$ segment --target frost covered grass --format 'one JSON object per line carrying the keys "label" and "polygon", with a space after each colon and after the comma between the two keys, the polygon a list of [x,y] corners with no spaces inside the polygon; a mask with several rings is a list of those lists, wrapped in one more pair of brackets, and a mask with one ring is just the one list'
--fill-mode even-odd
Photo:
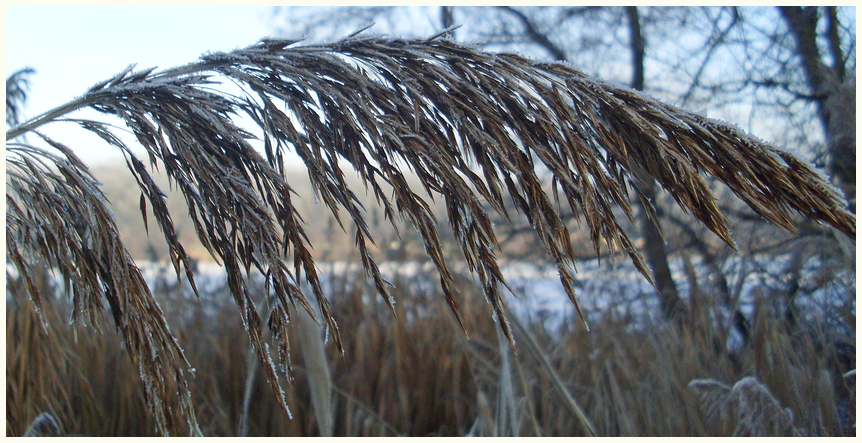
{"label": "frost covered grass", "polygon": [[[320,398],[329,398],[330,433],[337,436],[424,435],[641,435],[724,435],[765,432],[769,435],[855,435],[855,379],[843,375],[855,366],[855,345],[850,355],[817,327],[816,318],[799,320],[796,327],[788,328],[775,304],[764,298],[753,304],[751,342],[740,350],[721,345],[721,330],[708,321],[681,328],[645,315],[637,328],[628,312],[599,304],[591,314],[591,332],[585,332],[572,308],[556,327],[548,328],[546,317],[510,312],[516,346],[513,353],[490,316],[477,283],[462,274],[455,274],[461,291],[465,337],[434,282],[435,274],[418,266],[388,275],[394,285],[395,317],[360,271],[344,266],[341,272],[321,273],[335,318],[343,334],[343,355],[330,338],[323,348],[329,368],[329,389],[310,382],[309,366],[321,356],[307,352],[296,321],[290,327],[293,381],[281,380],[292,419],[281,409],[250,349],[246,333],[236,316],[224,277],[197,300],[164,274],[150,282],[181,348],[196,371],[189,381],[200,429],[204,435],[320,436]],[[51,414],[65,435],[154,435],[155,428],[138,371],[124,350],[119,335],[68,324],[69,307],[51,294],[53,282],[46,276],[43,284],[47,333],[43,331],[32,305],[13,295],[7,302],[7,435],[22,435],[41,412]],[[610,300],[632,297],[612,291],[637,286],[607,285],[602,296]],[[739,410],[740,399],[762,398],[764,408]],[[263,283],[259,281],[249,289],[263,305]],[[746,380],[747,391],[729,389],[746,377],[755,377],[758,385]],[[521,277],[540,278],[544,273],[521,268]],[[9,291],[21,291],[20,280],[12,278]]]}
{"label": "frost covered grass", "polygon": [[[624,225],[635,219],[633,200],[642,199],[647,216],[658,216],[637,184],[653,179],[679,207],[728,244],[733,244],[727,213],[719,206],[708,177],[721,183],[760,217],[793,232],[797,213],[855,238],[855,218],[836,189],[804,162],[726,124],[657,101],[635,91],[592,78],[566,64],[537,62],[516,55],[489,53],[448,40],[445,32],[422,40],[351,35],[327,45],[268,38],[243,49],[205,54],[197,61],[175,68],[134,70],[134,65],[85,91],[78,99],[21,123],[15,116],[26,96],[14,76],[7,81],[7,174],[6,257],[18,273],[11,307],[30,299],[37,311],[53,310],[53,291],[42,291],[44,265],[58,270],[71,305],[72,329],[62,321],[53,326],[74,336],[110,330],[100,316],[108,312],[145,391],[104,410],[116,415],[143,403],[161,434],[230,433],[239,414],[249,434],[269,427],[253,420],[280,421],[281,414],[261,412],[245,387],[235,391],[242,401],[217,388],[222,379],[193,374],[192,368],[234,365],[237,373],[246,361],[230,328],[241,330],[251,343],[264,383],[242,375],[243,386],[267,386],[282,415],[302,413],[301,390],[284,391],[283,377],[301,377],[291,364],[290,343],[297,334],[293,319],[299,311],[316,312],[338,351],[348,354],[349,371],[333,363],[333,392],[342,393],[384,429],[411,434],[460,433],[470,418],[470,401],[475,397],[484,422],[470,427],[480,433],[519,434],[525,422],[538,432],[557,433],[556,425],[541,418],[563,411],[547,409],[562,394],[581,427],[597,432],[618,429],[591,425],[597,401],[583,379],[568,392],[549,391],[545,406],[530,389],[534,379],[501,342],[516,346],[503,298],[508,284],[500,269],[501,244],[494,222],[525,220],[581,321],[585,319],[574,290],[576,256],[568,223],[577,218],[595,251],[623,254],[648,281],[653,277]],[[73,123],[123,153],[145,233],[164,239],[176,279],[185,278],[199,299],[149,285],[129,252],[101,183],[62,140],[53,140],[40,130],[54,123]],[[394,317],[379,318],[379,307],[356,277],[326,297],[306,228],[318,220],[305,220],[283,161],[289,151],[300,156],[314,195],[350,238],[363,271]],[[367,210],[344,176],[355,172],[387,224],[409,223],[435,271],[435,284],[421,277],[422,287],[389,285],[378,262]],[[226,283],[208,295],[196,282],[192,257],[172,215],[187,213],[204,253],[226,267]],[[153,176],[159,169],[183,198],[181,210],[170,209],[164,188]],[[474,282],[463,278],[458,266],[466,266],[492,310],[480,320]],[[123,123],[123,129],[101,120],[75,118],[74,111],[88,107]],[[337,378],[364,365],[363,394]],[[583,373],[543,365],[557,385]],[[7,391],[27,399],[26,378],[7,384]],[[565,335],[543,342],[552,363]],[[365,433],[363,426],[336,421],[335,432]],[[355,305],[337,321],[332,304],[353,300]],[[11,334],[13,341],[39,337],[35,327]],[[232,297],[239,319],[226,320],[224,302]],[[431,293],[444,299],[453,317],[443,317]],[[61,339],[55,344],[64,351],[88,342]],[[215,87],[218,82],[235,84],[242,92],[230,93]],[[297,420],[305,428],[281,428],[288,434],[308,433],[307,421]],[[115,336],[89,338],[107,350]],[[147,158],[120,135],[129,130]],[[133,393],[138,379],[129,375],[123,388]],[[102,367],[81,354],[85,370]],[[439,218],[430,205],[435,201],[446,207]],[[493,414],[482,399],[498,397]],[[532,409],[524,422],[520,409],[525,403]],[[26,362],[27,350],[18,350],[17,362]],[[197,420],[194,404],[209,418]],[[460,327],[462,338],[445,339]],[[627,427],[651,434],[655,428]],[[433,409],[412,408],[423,401]],[[475,326],[470,343],[462,339]],[[209,398],[213,391],[230,400]]]}

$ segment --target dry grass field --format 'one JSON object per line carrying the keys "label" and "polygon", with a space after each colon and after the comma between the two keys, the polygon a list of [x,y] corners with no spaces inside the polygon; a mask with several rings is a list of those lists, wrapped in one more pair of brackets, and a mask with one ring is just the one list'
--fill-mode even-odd
{"label": "dry grass field", "polygon": [[[469,337],[463,334],[430,275],[395,278],[396,316],[360,275],[344,274],[332,278],[332,310],[343,336],[343,356],[330,341],[316,352],[301,339],[299,320],[291,326],[293,381],[283,384],[292,419],[280,409],[253,355],[227,289],[215,290],[198,300],[164,281],[156,294],[173,331],[195,371],[190,383],[201,431],[209,436],[315,436],[471,435],[566,436],[590,435],[615,436],[794,435],[855,435],[855,376],[844,376],[855,364],[855,341],[838,347],[833,332],[809,321],[788,329],[769,303],[758,303],[748,346],[734,351],[720,345],[721,329],[707,320],[680,327],[658,321],[634,328],[632,320],[607,312],[592,320],[589,333],[572,317],[558,334],[551,334],[537,319],[520,324],[513,315],[516,348],[499,335],[481,293],[471,280],[461,277],[463,317]],[[42,432],[95,436],[156,436],[141,380],[112,325],[71,326],[68,303],[46,295],[44,328],[14,278],[7,289],[14,295],[7,302],[7,436],[23,435],[39,413],[49,413],[58,426]],[[324,414],[311,400],[315,394],[331,401]],[[329,370],[324,384],[308,375],[320,375],[320,360]],[[707,303],[691,315],[709,319]],[[41,289],[53,291],[47,278]],[[330,422],[325,431],[317,424]]]}

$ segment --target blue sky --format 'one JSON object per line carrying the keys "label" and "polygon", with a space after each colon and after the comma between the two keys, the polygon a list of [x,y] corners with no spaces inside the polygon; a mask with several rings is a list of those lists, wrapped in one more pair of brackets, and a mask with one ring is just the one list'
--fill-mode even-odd
{"label": "blue sky", "polygon": [[[98,82],[111,77],[133,63],[139,68],[157,67],[167,68],[188,63],[207,51],[226,51],[247,46],[272,33],[268,25],[272,6],[242,7],[143,7],[6,7],[6,76],[25,67],[32,67],[37,71],[30,79],[30,91],[24,117],[31,117],[68,102]],[[69,142],[84,161],[96,163],[121,158],[118,153],[104,146],[91,147]]]}

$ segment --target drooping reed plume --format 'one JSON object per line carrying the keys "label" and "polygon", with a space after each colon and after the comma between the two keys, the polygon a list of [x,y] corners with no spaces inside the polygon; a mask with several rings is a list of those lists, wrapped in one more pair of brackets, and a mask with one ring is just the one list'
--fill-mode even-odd
{"label": "drooping reed plume", "polygon": [[[263,334],[264,321],[275,337],[278,361],[289,369],[287,326],[297,305],[313,313],[300,285],[307,282],[324,321],[340,346],[339,331],[329,309],[282,160],[290,150],[301,157],[317,197],[330,209],[343,229],[352,228],[364,268],[390,307],[394,303],[368,246],[374,241],[365,222],[365,210],[344,179],[347,172],[359,175],[393,225],[397,216],[412,223],[424,240],[425,249],[439,272],[440,283],[455,316],[459,317],[457,290],[428,200],[442,199],[466,263],[479,280],[503,332],[511,339],[500,292],[507,287],[496,262],[499,247],[487,207],[508,217],[507,198],[527,218],[557,267],[564,289],[577,307],[573,286],[574,256],[563,214],[565,206],[583,218],[596,250],[606,247],[625,252],[649,280],[647,267],[613,211],[618,207],[631,219],[630,197],[637,194],[635,170],[642,168],[684,208],[732,245],[729,223],[718,208],[704,177],[716,177],[764,218],[792,231],[792,211],[831,225],[855,239],[855,219],[833,187],[804,163],[724,123],[669,106],[627,88],[591,78],[564,64],[535,62],[516,55],[487,53],[437,36],[421,41],[353,35],[332,44],[300,45],[295,41],[267,39],[245,49],[208,54],[188,65],[163,71],[129,69],[89,89],[79,99],[7,130],[7,254],[25,280],[40,259],[61,272],[79,317],[97,316],[105,300],[134,360],[140,367],[151,409],[163,434],[181,430],[165,406],[178,394],[181,415],[196,429],[193,409],[186,385],[188,366],[143,278],[123,246],[108,205],[86,166],[64,145],[43,135],[38,128],[57,120],[73,121],[121,151],[139,186],[142,217],[152,214],[168,246],[174,269],[195,286],[191,263],[175,231],[163,191],[156,186],[148,168],[162,167],[184,197],[197,234],[207,251],[226,268],[229,286],[269,382],[285,407],[272,354]],[[70,112],[87,107],[120,118],[147,152],[148,167],[107,122],[74,118]],[[247,289],[251,270],[261,271],[273,296],[264,320]],[[536,171],[541,167],[553,174],[550,196]],[[218,82],[240,85],[242,93],[232,94],[213,88]],[[407,171],[418,176],[423,189],[408,186]],[[258,127],[253,130],[240,126],[244,115]]]}
{"label": "drooping reed plume", "polygon": [[28,76],[35,72],[30,68],[25,68],[14,73],[7,79],[6,86],[6,121],[7,125],[13,126],[18,124],[20,116],[22,112],[22,105],[26,102],[27,92],[29,85]]}

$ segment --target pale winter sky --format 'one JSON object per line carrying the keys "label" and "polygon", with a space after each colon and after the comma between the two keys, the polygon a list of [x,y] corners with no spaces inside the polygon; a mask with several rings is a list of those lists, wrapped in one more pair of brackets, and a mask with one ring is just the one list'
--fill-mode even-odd
{"label": "pale winter sky", "polygon": [[[35,68],[36,73],[30,77],[30,89],[24,117],[29,118],[61,105],[84,93],[89,87],[118,73],[134,62],[139,69],[157,66],[162,69],[193,62],[204,52],[227,51],[251,45],[272,32],[268,24],[273,8],[269,6],[243,7],[200,7],[6,7],[6,77],[25,67]],[[75,130],[76,136],[62,138],[89,164],[122,159],[118,151],[88,136],[78,139],[76,134],[84,131]]]}

